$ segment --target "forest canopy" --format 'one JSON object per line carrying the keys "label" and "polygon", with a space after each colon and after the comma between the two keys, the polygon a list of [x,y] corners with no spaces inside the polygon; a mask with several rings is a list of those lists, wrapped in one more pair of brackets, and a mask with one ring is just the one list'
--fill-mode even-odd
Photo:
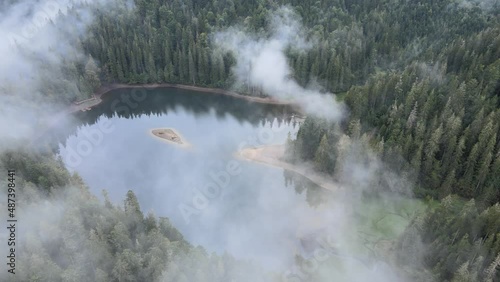
{"label": "forest canopy", "polygon": [[[48,26],[62,30],[72,17],[80,17],[81,7],[91,10],[93,20],[85,32],[66,38],[79,51],[60,60],[60,65],[51,64],[19,45],[20,51],[34,57],[41,76],[39,87],[42,99],[66,105],[89,97],[103,85],[113,84],[175,83],[235,90],[246,95],[270,95],[254,85],[238,82],[232,70],[236,63],[233,53],[221,51],[214,43],[214,33],[228,27],[239,26],[244,31],[264,37],[270,34],[270,16],[281,6],[289,7],[301,20],[305,34],[314,44],[302,53],[287,49],[286,58],[292,70],[291,77],[304,88],[320,86],[323,92],[335,93],[335,98],[347,106],[349,115],[340,122],[332,122],[308,116],[296,136],[291,136],[287,143],[288,161],[311,164],[317,170],[333,178],[337,177],[347,151],[360,147],[374,154],[395,173],[402,175],[414,184],[412,193],[418,198],[437,201],[428,211],[415,217],[397,243],[397,256],[402,269],[416,281],[500,281],[500,224],[499,220],[500,174],[500,3],[496,1],[452,0],[418,1],[386,0],[253,1],[235,0],[202,1],[120,0],[106,8],[82,1]],[[26,212],[41,209],[40,221],[29,230],[21,252],[28,262],[14,281],[261,281],[277,277],[273,274],[265,274],[250,263],[238,261],[227,255],[208,254],[203,248],[190,245],[167,219],[150,214],[144,215],[133,192],[126,193],[123,205],[112,204],[108,199],[102,204],[89,190],[77,174],[71,175],[53,152],[40,152],[33,149],[1,150],[0,167],[17,170]],[[50,199],[51,209],[63,210],[61,217],[45,221],[42,202],[39,198]],[[21,86],[7,80],[0,89],[5,97]],[[41,233],[53,234],[50,238],[42,238]],[[0,8],[17,2],[1,3]],[[255,277],[245,276],[241,273],[254,273]]]}

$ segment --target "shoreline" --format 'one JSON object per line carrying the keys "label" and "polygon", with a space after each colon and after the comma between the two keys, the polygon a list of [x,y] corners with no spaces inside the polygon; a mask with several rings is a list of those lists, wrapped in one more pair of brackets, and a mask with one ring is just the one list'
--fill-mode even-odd
{"label": "shoreline", "polygon": [[[53,114],[51,118],[47,121],[48,127],[52,127],[59,120],[63,118],[67,115],[71,115],[80,112],[89,110],[101,104],[103,100],[101,98],[114,90],[131,88],[129,89],[138,88],[151,89],[172,88],[196,91],[202,93],[228,96],[256,103],[274,105],[291,106],[296,111],[302,115],[304,115],[304,113],[298,104],[289,101],[285,101],[268,98],[249,96],[232,91],[222,89],[178,84],[164,83],[136,84],[114,83],[103,85],[92,94],[92,97],[84,100],[74,102],[66,106],[62,105],[61,109]],[[37,139],[44,134],[42,133],[36,135],[35,139]]]}
{"label": "shoreline", "polygon": [[281,160],[281,157],[284,155],[285,145],[266,145],[253,148],[246,148],[235,153],[235,156],[248,161],[280,168],[294,172],[308,179],[324,189],[335,192],[339,191],[342,187],[332,179],[326,177],[317,173],[312,169],[298,167],[298,166]]}
{"label": "shoreline", "polygon": [[180,84],[162,83],[136,84],[114,83],[103,85],[91,95],[95,98],[86,99],[92,102],[91,105],[77,104],[73,104],[69,107],[68,112],[73,113],[90,109],[102,103],[102,97],[110,93],[111,91],[120,89],[135,88],[153,89],[170,88],[196,91],[199,92],[209,94],[223,95],[256,103],[272,105],[276,105],[291,106],[300,111],[298,105],[290,101],[279,100],[267,97],[258,97],[246,95],[233,91],[217,88],[213,88]]}

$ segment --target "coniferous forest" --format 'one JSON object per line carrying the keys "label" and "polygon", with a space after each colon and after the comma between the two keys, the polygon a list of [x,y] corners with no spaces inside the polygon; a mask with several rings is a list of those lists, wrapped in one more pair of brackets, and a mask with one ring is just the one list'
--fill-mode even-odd
{"label": "coniferous forest", "polygon": [[[63,69],[56,69],[42,61],[36,63],[45,69],[41,73],[56,73],[43,79],[40,95],[64,105],[87,98],[103,85],[118,83],[132,84],[169,83],[235,90],[245,95],[266,96],[263,90],[246,83],[235,84],[234,56],[215,47],[213,34],[227,27],[240,26],[247,31],[265,36],[269,33],[269,15],[282,6],[289,6],[297,15],[314,44],[304,52],[287,51],[287,59],[293,71],[292,76],[301,86],[321,85],[323,92],[333,93],[337,101],[345,103],[349,115],[340,122],[333,123],[321,118],[308,116],[295,136],[288,137],[287,156],[289,162],[312,164],[316,170],[338,180],[346,157],[353,150],[369,151],[393,172],[404,177],[411,185],[410,195],[430,203],[426,211],[415,216],[396,243],[395,254],[400,268],[413,281],[500,281],[500,1],[465,0],[322,0],[316,1],[170,0],[118,0],[104,7],[83,1],[77,5],[88,8],[93,14],[93,21],[86,30],[70,41],[87,57],[63,64]],[[126,193],[123,206],[99,201],[77,174],[70,174],[54,151],[40,151],[23,146],[1,151],[0,168],[16,169],[24,205],[27,209],[40,211],[40,218],[48,208],[38,199],[47,197],[71,207],[57,225],[48,221],[29,231],[29,241],[21,248],[28,263],[12,281],[265,281],[279,278],[278,274],[265,274],[249,263],[236,260],[229,256],[212,254],[187,242],[167,218],[143,213],[133,192]],[[69,18],[79,14],[81,8],[73,8],[60,17]],[[15,85],[3,84],[1,94],[16,89]],[[49,240],[39,238],[42,233],[52,234]],[[49,23],[57,29],[64,21]],[[256,277],[248,277],[242,273],[254,273]]]}

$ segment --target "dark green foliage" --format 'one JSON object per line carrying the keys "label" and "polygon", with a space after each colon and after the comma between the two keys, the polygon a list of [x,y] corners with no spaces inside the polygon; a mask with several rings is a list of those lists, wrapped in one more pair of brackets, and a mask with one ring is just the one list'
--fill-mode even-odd
{"label": "dark green foliage", "polygon": [[[405,1],[320,1],[286,1],[268,2],[233,0],[219,2],[205,1],[160,1],[138,0],[135,8],[130,10],[120,3],[113,13],[97,11],[97,20],[90,30],[90,35],[84,39],[84,49],[100,62],[107,81],[115,81],[133,83],[146,83],[167,82],[219,87],[230,87],[232,82],[230,70],[234,60],[231,56],[214,53],[211,34],[223,28],[239,24],[252,31],[263,32],[267,28],[270,14],[280,5],[289,5],[299,14],[310,36],[315,38],[316,43],[308,52],[287,54],[296,79],[301,85],[308,85],[313,78],[323,82],[326,89],[333,92],[345,91],[355,84],[362,83],[378,67],[401,66],[420,54],[411,54],[415,47],[424,49],[431,46],[436,49],[449,40],[462,35],[480,31],[488,25],[489,16],[485,16],[481,9],[467,9],[455,5],[450,1],[413,1],[409,4]],[[255,90],[242,89],[250,93]],[[394,61],[395,56],[401,60]]]}
{"label": "dark green foliage", "polygon": [[40,187],[46,192],[71,184],[71,179],[67,170],[65,169],[61,159],[57,158],[50,153],[37,154],[29,150],[17,150],[15,151],[5,151],[0,156],[0,166],[6,169],[16,169],[16,174],[24,180]]}
{"label": "dark green foliage", "polygon": [[[498,281],[500,274],[495,269],[500,263],[499,257],[500,251],[500,206],[497,204],[484,210],[477,206],[474,200],[466,202],[456,197],[448,196],[442,200],[440,204],[425,216],[417,219],[408,227],[398,244],[398,255],[401,262],[411,264],[413,258],[421,256],[423,263],[421,267],[433,270],[436,281]],[[413,271],[414,276],[422,278],[421,268]],[[419,244],[420,248],[414,249]]]}
{"label": "dark green foliage", "polygon": [[[500,153],[500,113],[498,109],[500,98],[495,92],[500,81],[500,53],[490,56],[492,50],[500,50],[500,27],[497,26],[457,40],[439,53],[433,55],[434,65],[415,61],[400,71],[380,72],[374,75],[363,86],[353,87],[348,91],[345,100],[351,109],[350,116],[351,121],[361,120],[365,126],[356,125],[356,131],[352,133],[352,123],[343,127],[352,138],[358,138],[360,134],[367,133],[372,139],[371,143],[380,144],[381,158],[397,172],[411,171],[420,188],[418,194],[424,196],[443,197],[453,192],[467,198],[476,198],[483,202],[494,203],[500,201],[500,196],[493,187],[499,187],[497,166]],[[318,149],[320,137],[326,126],[308,119],[300,129],[295,146],[301,147],[300,156],[305,160],[311,160]],[[455,69],[450,67],[450,57],[455,57],[457,52],[474,53],[474,57],[467,60],[476,62],[465,69]],[[404,162],[394,161],[402,157]]]}
{"label": "dark green foliage", "polygon": [[[498,210],[500,179],[500,29],[497,5],[486,11],[471,4],[469,8],[447,1],[406,1],[402,2],[394,1],[340,1],[339,6],[350,14],[364,15],[363,31],[371,52],[378,53],[378,69],[369,71],[370,77],[358,86],[352,85],[343,98],[350,109],[350,116],[337,132],[345,132],[350,138],[324,138],[323,133],[330,131],[330,125],[309,119],[302,125],[296,140],[288,142],[289,159],[296,161],[313,161],[318,169],[336,175],[343,166],[335,165],[332,172],[329,156],[334,156],[334,163],[342,164],[342,142],[352,142],[361,138],[362,143],[368,143],[390,169],[400,175],[405,175],[416,183],[414,192],[417,196],[444,199],[438,208],[415,220],[399,242],[400,264],[418,281],[497,281],[500,262]],[[476,199],[466,203],[448,194],[455,194],[467,199]],[[346,61],[333,61],[327,65],[345,65]],[[371,34],[376,34],[375,40],[370,41]],[[392,54],[389,60],[383,54]],[[301,10],[301,14],[307,18],[307,14]]]}
{"label": "dark green foliage", "polygon": [[[91,194],[77,175],[71,177],[61,162],[48,155],[18,151],[11,151],[0,155],[0,167],[4,172],[8,168],[16,171],[16,198],[18,205],[16,213],[23,220],[22,233],[18,233],[16,249],[17,260],[16,275],[10,276],[8,281],[179,281],[272,281],[261,270],[245,262],[238,261],[229,256],[218,256],[214,254],[207,254],[203,248],[191,246],[167,218],[157,218],[151,214],[144,217],[135,194],[131,190],[127,193],[123,207],[112,205],[104,192],[105,201],[104,205]],[[3,209],[7,210],[5,203],[0,205]],[[39,181],[42,176],[47,181]]]}
{"label": "dark green foliage", "polygon": [[[500,79],[497,59],[487,59],[490,48],[474,50],[480,63],[458,73],[444,67],[437,74],[426,69],[430,66],[416,62],[400,73],[386,73],[369,80],[365,86],[351,89],[346,96],[346,102],[352,106],[352,116],[360,118],[371,126],[381,129],[375,133],[378,140],[386,140],[383,147],[388,148],[401,147],[402,155],[409,163],[401,169],[414,170],[419,184],[426,189],[428,194],[436,197],[456,193],[467,198],[476,197],[485,201],[483,195],[484,185],[500,185],[490,183],[495,177],[493,165],[499,153],[499,125],[498,96],[491,92]],[[465,42],[479,42],[499,35],[498,29],[491,29],[477,35],[470,36]],[[450,56],[449,51],[454,49],[453,45],[435,57],[445,59]],[[483,70],[494,69],[495,76],[485,76]],[[487,198],[488,202],[496,202],[500,200],[497,195],[496,199]],[[500,48],[500,40],[492,48]],[[436,65],[446,65],[446,61]],[[440,76],[440,80],[436,81],[436,75]]]}
{"label": "dark green foliage", "polygon": [[301,142],[296,144],[297,148],[300,153],[300,157],[305,160],[312,160],[315,158],[315,154],[318,147],[320,145],[321,139],[325,133],[325,130],[321,123],[314,119],[308,118],[301,127],[297,135]]}
{"label": "dark green foliage", "polygon": [[[390,0],[251,1],[237,0],[207,1],[167,1],[135,0],[135,8],[126,8],[126,1],[117,1],[111,12],[95,10],[95,22],[84,37],[71,43],[90,57],[86,61],[70,60],[60,68],[39,62],[42,77],[41,92],[51,99],[68,103],[86,97],[103,83],[178,83],[212,87],[229,88],[235,82],[230,69],[236,63],[231,55],[214,52],[211,34],[221,29],[239,24],[256,33],[266,34],[270,14],[280,5],[288,5],[301,16],[308,35],[316,39],[313,48],[303,53],[286,52],[294,79],[304,87],[318,80],[329,92],[347,92],[343,98],[351,110],[347,120],[334,125],[307,117],[295,141],[289,140],[288,159],[298,162],[312,162],[319,171],[333,175],[341,169],[349,147],[369,144],[394,172],[407,175],[417,183],[415,195],[443,199],[439,207],[413,222],[399,244],[400,262],[411,267],[422,258],[424,262],[420,269],[407,270],[425,282],[432,276],[437,280],[460,281],[499,280],[496,268],[500,263],[499,215],[500,185],[500,46],[499,6],[483,7],[481,1],[423,0],[410,1]],[[157,219],[151,214],[144,217],[134,192],[127,193],[123,208],[115,206],[106,199],[104,206],[87,192],[80,178],[69,174],[54,156],[15,151],[1,154],[2,167],[17,169],[25,201],[32,202],[43,196],[54,200],[63,187],[76,186],[78,191],[65,197],[64,215],[58,221],[36,226],[33,234],[51,232],[52,238],[44,240],[35,235],[27,237],[22,251],[26,266],[16,278],[20,281],[158,281],[164,274],[167,281],[252,281],[238,272],[240,266],[232,258],[207,255],[204,250],[190,246],[166,218]],[[454,197],[446,197],[452,193],[472,200],[464,204]],[[257,88],[245,87],[241,91],[251,94],[260,94]],[[430,248],[421,249],[420,240]],[[52,224],[56,230],[46,230]],[[78,11],[70,9],[69,16]]]}

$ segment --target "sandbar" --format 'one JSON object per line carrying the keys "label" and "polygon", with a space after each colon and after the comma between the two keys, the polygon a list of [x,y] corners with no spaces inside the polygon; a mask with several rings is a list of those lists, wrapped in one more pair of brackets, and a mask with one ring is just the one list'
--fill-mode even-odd
{"label": "sandbar", "polygon": [[287,162],[283,160],[285,149],[285,145],[267,145],[251,148],[246,148],[236,153],[237,157],[247,160],[285,169],[297,173],[310,180],[319,186],[330,191],[337,191],[342,187],[332,179],[316,172],[312,168],[304,167]]}
{"label": "sandbar", "polygon": [[182,147],[189,147],[191,146],[175,129],[171,128],[157,128],[149,130],[150,134],[156,138],[166,142],[172,144]]}

